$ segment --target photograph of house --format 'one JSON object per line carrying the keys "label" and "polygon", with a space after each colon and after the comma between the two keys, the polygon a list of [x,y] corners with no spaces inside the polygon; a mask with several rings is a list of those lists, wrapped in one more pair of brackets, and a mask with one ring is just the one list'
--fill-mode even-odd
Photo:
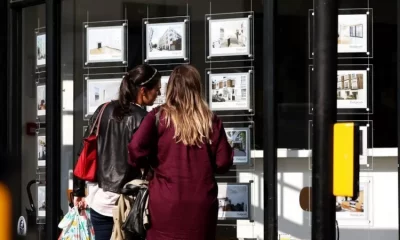
{"label": "photograph of house", "polygon": [[246,110],[250,108],[250,99],[249,92],[250,84],[249,80],[250,76],[248,73],[229,73],[225,74],[210,74],[210,105],[212,110]]}
{"label": "photograph of house", "polygon": [[218,183],[218,197],[217,195],[219,205],[218,209],[218,219],[245,219],[249,217],[249,185],[244,184],[224,183]]}
{"label": "photograph of house", "polygon": [[121,79],[117,78],[118,79],[105,79],[87,80],[87,114],[93,114],[98,107],[102,104],[109,101],[117,99],[121,82]]}
{"label": "photograph of house", "polygon": [[249,128],[225,128],[225,130],[228,140],[229,143],[233,149],[234,153],[234,163],[237,164],[243,163],[247,163],[249,162],[250,146],[250,138],[249,134],[250,132]]}
{"label": "photograph of house", "polygon": [[87,62],[110,62],[121,61],[123,60],[124,42],[124,26],[111,26],[106,27],[87,27]]}
{"label": "photograph of house", "polygon": [[339,220],[349,220],[354,219],[354,220],[367,218],[368,214],[368,210],[369,211],[367,202],[368,200],[368,188],[369,182],[360,182],[358,196],[354,199],[350,197],[336,197],[336,218]]}
{"label": "photograph of house", "polygon": [[44,136],[38,136],[37,139],[37,146],[38,166],[45,166],[46,156],[46,137]]}
{"label": "photograph of house", "polygon": [[37,104],[36,106],[37,110],[37,114],[38,116],[42,116],[46,114],[46,86],[44,85],[38,85],[37,88],[37,94],[36,98]]}
{"label": "photograph of house", "polygon": [[36,36],[36,62],[37,66],[44,66],[46,63],[46,34],[40,34]]}
{"label": "photograph of house", "polygon": [[351,15],[339,15],[338,20],[338,53],[350,53],[363,52],[367,52],[367,14],[355,14]]}
{"label": "photograph of house", "polygon": [[367,71],[359,70],[355,70],[353,71],[338,71],[337,80],[337,98],[338,102],[337,104],[338,108],[367,108],[367,80],[366,82],[367,75]]}
{"label": "photograph of house", "polygon": [[209,20],[209,32],[210,40],[209,38],[210,55],[213,56],[236,55],[245,55],[249,54],[249,41],[250,37],[249,30],[249,25],[250,23],[248,18],[234,18],[230,19]]}
{"label": "photograph of house", "polygon": [[146,24],[147,32],[147,59],[163,59],[184,58],[185,40],[184,32],[185,28],[185,23],[181,22],[174,22],[170,23]]}
{"label": "photograph of house", "polygon": [[336,212],[364,212],[364,191],[360,191],[359,193],[359,197],[355,200],[350,199],[352,198],[346,197],[337,197],[336,204]]}
{"label": "photograph of house", "polygon": [[37,189],[37,199],[38,213],[38,217],[45,217],[46,215],[46,187],[44,186],[38,186]]}

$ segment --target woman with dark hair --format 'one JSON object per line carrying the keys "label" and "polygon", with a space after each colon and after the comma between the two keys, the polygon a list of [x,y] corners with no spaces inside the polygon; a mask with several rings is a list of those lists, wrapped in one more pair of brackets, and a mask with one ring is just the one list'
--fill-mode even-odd
{"label": "woman with dark hair", "polygon": [[[112,210],[119,196],[121,188],[128,182],[140,176],[140,170],[128,164],[128,151],[127,146],[137,128],[146,114],[145,106],[151,106],[160,93],[160,85],[161,75],[156,69],[148,65],[139,65],[127,73],[123,78],[120,87],[118,101],[111,101],[105,108],[102,116],[100,120],[99,133],[97,140],[97,169],[96,171],[97,183],[91,183],[89,194],[85,200],[85,182],[75,177],[74,182],[74,204],[80,208],[91,207],[91,218],[95,232],[96,240],[109,240],[112,234],[113,222],[113,215]],[[84,138],[88,137],[93,124],[103,105],[100,105],[97,109],[89,121],[89,125],[86,131]]]}
{"label": "woman with dark hair", "polygon": [[166,103],[152,110],[144,119],[128,146],[130,158],[130,164],[140,167],[146,167],[149,163],[154,170],[153,176],[149,184],[149,210],[151,226],[147,233],[146,240],[215,240],[218,211],[218,187],[214,177],[215,173],[226,173],[233,163],[233,151],[227,140],[226,134],[221,120],[215,115],[211,111],[201,95],[201,88],[200,73],[191,65],[183,65],[175,68],[168,82],[166,94]]}

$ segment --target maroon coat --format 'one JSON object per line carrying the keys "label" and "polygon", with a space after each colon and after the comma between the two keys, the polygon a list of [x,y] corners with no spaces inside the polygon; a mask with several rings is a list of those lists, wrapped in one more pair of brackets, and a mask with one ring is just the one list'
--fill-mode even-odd
{"label": "maroon coat", "polygon": [[[214,116],[213,123],[212,145],[208,149],[205,144],[202,148],[186,146],[181,143],[176,143],[173,138],[174,134],[174,127],[166,127],[161,113],[158,130],[155,125],[155,114],[160,108],[155,108],[146,116],[129,144],[130,163],[135,166],[144,166],[150,154],[157,152],[157,161],[153,162],[154,170],[154,176],[149,185],[149,208],[152,226],[147,233],[147,240],[214,240],[216,232],[218,205],[217,197],[218,189],[214,176],[215,173],[226,173],[233,163],[233,151],[227,140],[226,134],[220,119]],[[209,154],[210,150],[214,158],[210,159]]]}

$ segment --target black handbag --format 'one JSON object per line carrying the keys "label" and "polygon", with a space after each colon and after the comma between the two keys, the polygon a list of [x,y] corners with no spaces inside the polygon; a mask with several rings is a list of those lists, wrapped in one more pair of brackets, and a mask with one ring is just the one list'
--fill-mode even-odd
{"label": "black handbag", "polygon": [[132,236],[138,239],[146,239],[146,232],[150,227],[150,218],[148,208],[148,199],[149,195],[148,190],[148,181],[145,179],[147,175],[146,169],[142,175],[142,179],[134,181],[134,184],[128,184],[121,190],[122,194],[134,196],[135,198],[131,207],[131,210],[128,215],[125,222],[120,226],[127,236]]}
{"label": "black handbag", "polygon": [[[134,200],[129,213],[125,221],[121,227],[125,234],[136,238],[145,240],[147,231],[150,227],[150,216],[148,206],[149,197],[148,182],[146,179],[148,173],[150,169],[146,168],[142,173],[141,179],[135,180],[132,184],[128,184],[121,190],[122,194],[134,196]],[[157,129],[159,124],[160,110],[155,114],[156,118],[155,124]]]}

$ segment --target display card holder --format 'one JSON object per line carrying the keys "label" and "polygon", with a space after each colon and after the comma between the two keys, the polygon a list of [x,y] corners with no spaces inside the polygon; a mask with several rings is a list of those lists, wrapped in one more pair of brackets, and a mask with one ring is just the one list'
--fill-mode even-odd
{"label": "display card holder", "polygon": [[254,98],[254,67],[236,67],[234,68],[212,68],[205,70],[206,81],[205,85],[206,87],[206,97],[211,110],[220,116],[254,116],[255,103]]}
{"label": "display card holder", "polygon": [[176,16],[174,17],[150,18],[143,18],[143,43],[144,45],[142,49],[143,62],[152,65],[171,65],[190,64],[190,16]]}
{"label": "display card holder", "polygon": [[[62,80],[62,107],[63,113],[67,114],[71,113],[72,114],[74,110],[74,81],[72,80]],[[65,77],[69,77],[67,78],[72,79],[74,78],[70,76],[67,76],[71,74],[65,74]]]}
{"label": "display card holder", "polygon": [[44,78],[39,78],[37,79],[36,80],[36,122],[39,123],[45,123],[46,119],[46,108],[47,104],[46,97],[46,79]]}
{"label": "display card holder", "polygon": [[206,63],[217,62],[244,61],[254,61],[254,12],[250,11],[248,12],[227,13],[211,14],[205,14],[205,40],[206,44],[205,49],[205,59]]}
{"label": "display card holder", "polygon": [[46,172],[46,167],[44,166],[40,167],[37,167],[36,171],[37,179],[41,180],[45,178]]}
{"label": "display card holder", "polygon": [[46,180],[46,167],[38,167],[36,170],[36,181],[39,182],[43,182],[43,184]]}
{"label": "display card holder", "polygon": [[[345,64],[341,65],[338,65],[337,84],[337,114],[373,114],[373,64],[367,64],[357,65],[351,64]],[[316,79],[314,79],[314,68],[311,64],[309,67],[309,100],[310,104],[309,113],[312,114],[314,109],[312,105],[313,101],[312,101],[315,89],[313,89],[316,83]]]}
{"label": "display card holder", "polygon": [[236,225],[237,220],[248,220],[253,223],[252,214],[252,206],[251,197],[252,191],[253,181],[246,182],[217,182],[218,186],[218,218],[218,226],[226,225],[227,226],[232,225]]}
{"label": "display card holder", "polygon": [[99,68],[122,67],[128,67],[128,20],[116,20],[115,21],[85,22],[83,24],[83,68],[87,69],[90,68]]}
{"label": "display card holder", "polygon": [[[355,201],[349,197],[336,197],[336,218],[339,227],[373,227],[374,212],[373,205],[374,207],[373,198],[374,200],[373,183],[373,177],[365,176],[360,176],[359,181],[359,191],[358,196]],[[312,226],[312,211],[309,211],[309,226]],[[309,191],[309,210],[311,207],[312,191]],[[309,180],[309,186],[313,187],[312,186],[312,178],[310,175]]]}
{"label": "display card holder", "polygon": [[42,169],[46,167],[46,129],[42,128],[38,128],[36,131],[36,141],[37,161],[37,166],[38,172],[44,171],[38,169]]}
{"label": "display card holder", "polygon": [[118,99],[119,90],[122,79],[125,73],[107,73],[103,74],[87,74],[83,76],[84,81],[83,82],[84,96],[83,100],[84,120],[89,120],[98,107],[102,104],[114,100]]}
{"label": "display card holder", "polygon": [[[360,129],[360,137],[359,135],[360,143],[360,154],[359,158],[360,164],[360,171],[372,171],[374,166],[373,147],[374,146],[373,141],[373,120],[339,120],[336,122],[353,122],[359,125]],[[308,130],[309,128],[309,148],[312,153],[313,140],[313,122],[314,121],[310,120]],[[309,154],[309,170],[312,170],[312,154]]]}
{"label": "display card holder", "polygon": [[[254,142],[255,144],[254,131],[254,122],[223,122],[223,124],[228,141],[234,150],[234,154],[233,165],[230,170],[231,172],[240,171],[254,171],[255,163],[254,165],[255,159],[251,155],[251,149],[255,149]],[[217,177],[225,177],[219,175]]]}
{"label": "display card holder", "polygon": [[149,113],[153,108],[155,108],[165,103],[166,99],[166,95],[167,85],[169,81],[170,76],[172,72],[173,71],[159,71],[159,72],[161,76],[161,84],[160,95],[158,95],[152,106],[147,106],[146,109]]}
{"label": "display card holder", "polygon": [[368,227],[373,226],[373,217],[374,213],[373,206],[373,177],[365,177],[361,176],[359,183],[359,192],[358,197],[355,201],[350,198],[340,197],[336,197],[336,218],[338,222],[339,227]]}
{"label": "display card holder", "polygon": [[36,206],[37,210],[37,224],[45,224],[46,222],[46,185],[43,183],[38,183],[37,186]]}
{"label": "display card holder", "polygon": [[[348,9],[338,9],[338,58],[341,59],[364,58],[373,58],[373,8],[350,8]],[[309,58],[313,59],[314,54],[313,50],[314,44],[314,40],[313,38],[315,22],[314,14],[314,10],[310,8],[309,13]]]}
{"label": "display card holder", "polygon": [[35,63],[36,73],[46,72],[46,30],[45,26],[40,28],[36,28],[35,31]]}

